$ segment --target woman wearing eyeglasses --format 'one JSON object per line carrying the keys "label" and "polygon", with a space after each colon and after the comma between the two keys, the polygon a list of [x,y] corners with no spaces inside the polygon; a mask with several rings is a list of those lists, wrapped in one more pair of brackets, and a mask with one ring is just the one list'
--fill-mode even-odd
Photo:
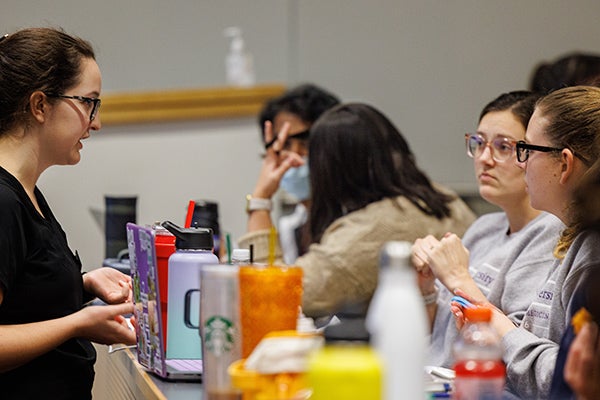
{"label": "woman wearing eyeglasses", "polygon": [[[499,310],[495,309],[492,324],[502,337],[507,374],[507,395],[529,399],[548,398],[560,341],[563,333],[571,321],[570,315],[576,288],[588,279],[587,274],[600,265],[600,233],[582,229],[586,217],[577,206],[575,193],[590,171],[590,166],[598,160],[598,149],[592,145],[600,136],[600,88],[578,86],[555,91],[544,97],[537,103],[526,132],[525,140],[516,143],[518,165],[525,171],[525,182],[532,206],[555,215],[566,225],[559,238],[554,250],[555,261],[549,264],[548,275],[536,285],[527,286],[516,283],[520,289],[531,294],[531,302],[522,321],[518,326]],[[459,325],[464,320],[459,308],[453,307]],[[475,303],[484,304],[479,298],[471,298]]]}
{"label": "woman wearing eyeglasses", "polygon": [[429,361],[433,365],[451,368],[453,364],[452,346],[458,334],[450,306],[450,300],[455,289],[461,289],[475,299],[490,302],[500,309],[516,324],[520,323],[531,300],[531,294],[522,287],[534,287],[548,275],[548,266],[553,260],[552,251],[563,225],[555,216],[531,208],[524,180],[523,170],[516,165],[515,146],[517,141],[524,139],[527,125],[539,96],[527,91],[515,91],[502,94],[485,106],[480,114],[478,127],[475,133],[465,135],[468,156],[472,158],[480,195],[487,201],[501,208],[503,212],[496,212],[483,215],[474,222],[461,239],[456,234],[450,234],[441,239],[430,236],[416,240],[413,248],[415,265],[420,271],[420,286],[424,294],[439,292],[438,301],[430,304],[427,309],[432,321],[432,332]]}
{"label": "woman wearing eyeglasses", "polygon": [[561,336],[569,324],[574,291],[582,282],[586,282],[588,273],[600,265],[600,233],[584,229],[584,223],[587,217],[576,200],[576,192],[591,171],[590,167],[598,161],[599,149],[592,144],[600,137],[600,88],[578,86],[558,90],[544,97],[537,105],[526,132],[525,141],[517,143],[517,158],[525,173],[525,180],[533,207],[552,213],[564,222],[567,227],[562,233],[554,251],[556,261],[552,264],[549,276],[532,291],[534,298],[521,325],[517,328],[502,314],[496,313],[493,324],[503,337],[509,387],[513,393],[526,398],[547,398]]}
{"label": "woman wearing eyeglasses", "polygon": [[[10,399],[90,399],[94,375],[95,351],[90,341],[106,344],[118,343],[135,344],[135,333],[129,329],[123,315],[132,312],[129,277],[111,268],[100,268],[83,275],[78,255],[70,250],[65,234],[37,185],[40,175],[52,165],[73,165],[79,162],[84,140],[101,127],[98,111],[100,105],[101,75],[91,47],[87,42],[55,29],[31,28],[0,37],[0,397]],[[97,297],[112,305],[83,307],[84,303]]]}

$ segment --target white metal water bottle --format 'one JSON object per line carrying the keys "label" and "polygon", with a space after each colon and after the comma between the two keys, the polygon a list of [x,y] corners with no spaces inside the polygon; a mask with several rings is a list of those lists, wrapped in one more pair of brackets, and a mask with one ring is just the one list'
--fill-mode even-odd
{"label": "white metal water bottle", "polygon": [[424,302],[417,286],[416,272],[411,264],[411,243],[394,241],[385,243],[380,253],[380,263],[379,282],[369,308],[366,322],[372,338],[371,342],[383,360],[384,368],[384,400],[408,399],[422,399],[424,395],[424,368],[427,343],[427,318]]}

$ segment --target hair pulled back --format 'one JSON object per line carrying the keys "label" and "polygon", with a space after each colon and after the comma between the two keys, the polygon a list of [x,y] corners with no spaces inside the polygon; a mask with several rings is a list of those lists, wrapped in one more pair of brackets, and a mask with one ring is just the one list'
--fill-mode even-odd
{"label": "hair pulled back", "polygon": [[0,136],[18,125],[24,123],[28,117],[27,110],[30,96],[36,91],[61,94],[78,83],[81,71],[81,61],[85,58],[95,59],[95,55],[92,47],[87,41],[70,35],[59,29],[49,28],[28,28],[0,37]]}

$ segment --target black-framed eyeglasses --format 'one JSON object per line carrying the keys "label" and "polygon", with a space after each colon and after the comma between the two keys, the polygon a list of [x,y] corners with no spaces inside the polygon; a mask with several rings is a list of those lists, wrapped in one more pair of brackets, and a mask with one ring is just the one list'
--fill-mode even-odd
{"label": "black-framed eyeglasses", "polygon": [[484,152],[485,148],[489,146],[492,157],[496,162],[503,162],[509,160],[513,155],[516,142],[507,138],[498,136],[489,141],[480,135],[467,133],[465,136],[467,155],[472,158],[479,158]]}
{"label": "black-framed eyeglasses", "polygon": [[524,162],[528,160],[531,151],[548,152],[560,152],[564,149],[559,148],[529,144],[521,140],[516,143],[516,153],[518,162]]}
{"label": "black-framed eyeglasses", "polygon": [[[561,152],[564,148],[558,148],[543,146],[529,144],[523,141],[517,141],[516,146],[517,160],[520,162],[524,162],[528,160],[530,151],[551,152]],[[589,166],[590,164],[588,160],[584,157],[574,151],[569,149],[575,157],[579,158],[585,164]]]}
{"label": "black-framed eyeglasses", "polygon": [[49,97],[77,100],[85,104],[89,107],[91,106],[91,109],[89,118],[90,122],[94,120],[96,116],[101,105],[101,98],[93,98],[81,96],[75,96],[63,95],[51,93],[44,93]]}

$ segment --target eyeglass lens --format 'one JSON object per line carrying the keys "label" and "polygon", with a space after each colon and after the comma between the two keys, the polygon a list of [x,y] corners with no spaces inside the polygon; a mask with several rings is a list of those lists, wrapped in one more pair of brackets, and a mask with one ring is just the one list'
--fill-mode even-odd
{"label": "eyeglass lens", "polygon": [[94,99],[93,102],[93,106],[90,115],[90,121],[93,121],[95,118],[101,105],[101,100],[99,99]]}
{"label": "eyeglass lens", "polygon": [[493,159],[499,161],[506,161],[512,156],[514,149],[513,143],[506,138],[498,137],[494,138],[490,143],[484,138],[478,135],[470,135],[467,140],[467,148],[469,156],[474,157],[480,157],[486,148],[489,144]]}
{"label": "eyeglass lens", "polygon": [[524,147],[522,147],[517,144],[516,150],[517,160],[519,162],[525,162],[528,158],[529,154],[529,150]]}

